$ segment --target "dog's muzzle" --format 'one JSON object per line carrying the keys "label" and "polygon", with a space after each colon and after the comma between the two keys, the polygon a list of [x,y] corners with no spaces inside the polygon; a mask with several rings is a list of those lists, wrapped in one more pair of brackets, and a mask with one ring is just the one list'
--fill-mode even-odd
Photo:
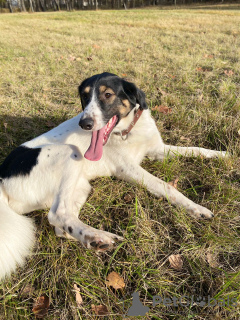
{"label": "dog's muzzle", "polygon": [[94,120],[91,118],[86,118],[84,119],[80,119],[79,124],[80,127],[85,130],[91,130],[93,128],[94,124]]}

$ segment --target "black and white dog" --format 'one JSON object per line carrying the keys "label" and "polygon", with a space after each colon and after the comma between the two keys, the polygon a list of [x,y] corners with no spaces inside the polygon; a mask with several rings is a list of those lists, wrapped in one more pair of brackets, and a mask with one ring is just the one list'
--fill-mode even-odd
{"label": "black and white dog", "polygon": [[46,133],[21,145],[8,156],[0,167],[0,278],[15,270],[16,266],[23,264],[25,258],[29,253],[34,241],[34,224],[30,219],[21,215],[35,210],[49,208],[48,221],[53,225],[58,236],[67,236],[78,240],[86,247],[101,251],[109,249],[114,245],[115,240],[122,240],[120,236],[88,226],[78,219],[79,211],[84,204],[91,189],[90,180],[100,176],[114,176],[121,179],[142,184],[153,194],[157,197],[165,197],[173,204],[184,208],[195,218],[213,218],[213,213],[206,208],[195,203],[187,198],[173,187],[150,174],[139,165],[145,156],[162,161],[165,157],[178,155],[193,156],[203,155],[208,158],[225,156],[225,152],[215,151],[197,147],[179,147],[164,144],[147,107],[144,93],[133,84],[113,74],[103,73],[92,77],[83,81],[79,88],[83,112]]}

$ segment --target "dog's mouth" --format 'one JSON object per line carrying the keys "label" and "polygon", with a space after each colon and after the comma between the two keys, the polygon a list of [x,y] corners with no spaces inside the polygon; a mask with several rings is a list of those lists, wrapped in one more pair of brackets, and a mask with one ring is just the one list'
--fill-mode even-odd
{"label": "dog's mouth", "polygon": [[112,131],[116,124],[118,120],[118,118],[115,114],[108,122],[104,127],[99,130],[95,131],[92,132],[92,136],[90,145],[88,149],[84,155],[85,158],[91,161],[97,161],[101,159],[103,152],[103,147],[107,142]]}

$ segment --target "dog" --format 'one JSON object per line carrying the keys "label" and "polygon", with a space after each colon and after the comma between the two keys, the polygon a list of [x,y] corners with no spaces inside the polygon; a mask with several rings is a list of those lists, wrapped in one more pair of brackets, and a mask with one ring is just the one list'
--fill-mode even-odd
{"label": "dog", "polygon": [[145,95],[136,85],[110,73],[101,73],[93,76],[83,81],[79,87],[79,92],[83,111],[73,118],[64,122],[55,128],[17,147],[5,160],[0,167],[0,277],[3,278],[15,270],[18,265],[22,265],[31,251],[34,240],[35,227],[31,219],[21,215],[36,210],[50,208],[48,215],[48,220],[55,228],[56,236],[65,236],[80,241],[85,247],[100,251],[110,250],[114,245],[115,241],[124,239],[122,237],[106,231],[98,230],[80,221],[78,217],[79,211],[86,201],[91,189],[89,181],[100,176],[114,176],[125,181],[142,184],[151,193],[157,197],[164,197],[174,205],[182,207],[193,217],[210,219],[214,216],[211,211],[187,198],[175,188],[144,170],[140,165],[145,156],[158,160],[181,155],[190,157],[199,155],[209,158],[226,156],[226,152],[212,150],[196,147],[184,147],[168,145],[164,143],[147,106]]}

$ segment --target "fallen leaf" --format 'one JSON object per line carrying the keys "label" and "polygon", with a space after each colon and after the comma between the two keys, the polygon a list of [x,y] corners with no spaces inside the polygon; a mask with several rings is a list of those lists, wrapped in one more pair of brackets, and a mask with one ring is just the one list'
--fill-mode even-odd
{"label": "fallen leaf", "polygon": [[35,290],[35,288],[29,284],[27,284],[27,285],[23,287],[20,293],[20,296],[25,297],[32,295]]}
{"label": "fallen leaf", "polygon": [[211,252],[207,252],[206,257],[207,261],[212,268],[217,268],[219,265],[217,261],[217,259],[216,255],[212,254]]}
{"label": "fallen leaf", "polygon": [[160,94],[163,96],[167,96],[165,95],[169,94],[165,91],[159,88],[157,88],[157,91],[161,93]]}
{"label": "fallen leaf", "polygon": [[125,286],[124,279],[117,273],[113,271],[114,272],[112,272],[108,275],[106,279],[107,281],[106,280],[106,285],[111,286],[115,289],[117,290],[118,289],[123,289]]}
{"label": "fallen leaf", "polygon": [[215,57],[214,56],[213,54],[208,55],[210,54],[205,54],[204,57],[207,58],[211,59]]}
{"label": "fallen leaf", "polygon": [[191,140],[192,139],[182,136],[181,135],[180,140],[183,141],[190,142]]}
{"label": "fallen leaf", "polygon": [[96,44],[93,44],[93,48],[98,49],[100,49],[100,46]]}
{"label": "fallen leaf", "polygon": [[46,294],[42,294],[34,303],[33,308],[32,310],[36,317],[37,318],[42,318],[46,316],[47,315],[50,304],[49,298]]}
{"label": "fallen leaf", "polygon": [[91,305],[92,311],[93,311],[97,314],[95,315],[108,315],[109,313],[107,307],[104,305],[99,305],[97,306],[93,304]]}
{"label": "fallen leaf", "polygon": [[183,265],[183,262],[180,254],[176,254],[178,255],[171,255],[169,258],[170,266],[175,269],[177,270],[181,270]]}
{"label": "fallen leaf", "polygon": [[75,299],[76,297],[76,302],[78,307],[79,307],[83,304],[83,300],[81,294],[80,295],[80,290],[76,284],[74,284],[74,290],[76,295]]}
{"label": "fallen leaf", "polygon": [[168,76],[172,79],[175,79],[176,77],[176,76],[171,74]]}
{"label": "fallen leaf", "polygon": [[88,61],[92,61],[94,59],[90,56],[88,57],[87,58]]}
{"label": "fallen leaf", "polygon": [[77,59],[75,58],[77,57],[70,55],[68,59],[71,61],[73,61]]}
{"label": "fallen leaf", "polygon": [[172,112],[172,108],[166,107],[168,106],[160,105],[159,106],[155,106],[155,107],[151,109],[154,111],[156,110],[157,111],[164,114],[168,114]]}
{"label": "fallen leaf", "polygon": [[179,180],[179,178],[177,178],[174,180],[167,183],[177,189],[177,184]]}
{"label": "fallen leaf", "polygon": [[130,203],[134,200],[135,196],[136,195],[132,192],[128,192],[130,193],[126,193],[124,196],[124,199],[126,203]]}
{"label": "fallen leaf", "polygon": [[122,74],[122,77],[127,77],[127,74]]}
{"label": "fallen leaf", "polygon": [[198,67],[195,69],[199,72],[209,72],[212,70],[210,68],[204,67]]}
{"label": "fallen leaf", "polygon": [[233,76],[234,74],[235,73],[231,70],[224,70],[224,73],[228,76]]}

